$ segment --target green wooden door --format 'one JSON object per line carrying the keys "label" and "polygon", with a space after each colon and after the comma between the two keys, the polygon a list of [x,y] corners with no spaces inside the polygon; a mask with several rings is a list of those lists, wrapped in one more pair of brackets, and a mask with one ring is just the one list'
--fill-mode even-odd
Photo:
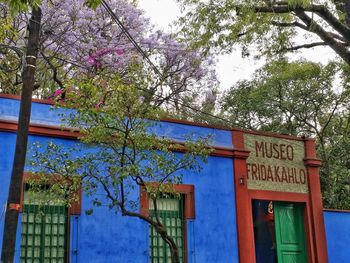
{"label": "green wooden door", "polygon": [[307,258],[305,237],[304,216],[304,205],[295,203],[278,202],[274,202],[274,209],[275,231],[276,237],[277,253],[278,263],[307,263]]}

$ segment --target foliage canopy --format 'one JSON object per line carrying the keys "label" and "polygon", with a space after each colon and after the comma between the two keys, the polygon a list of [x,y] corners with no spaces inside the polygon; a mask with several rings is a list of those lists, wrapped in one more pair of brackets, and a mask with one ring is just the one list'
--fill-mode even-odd
{"label": "foliage canopy", "polygon": [[184,37],[194,42],[196,46],[201,46],[208,49],[213,48],[229,53],[237,42],[242,45],[242,55],[249,55],[253,49],[257,49],[258,56],[265,55],[270,57],[306,48],[311,48],[319,46],[329,46],[345,63],[350,64],[349,44],[350,40],[350,3],[346,1],[330,0],[325,1],[319,0],[289,0],[283,1],[265,0],[243,1],[239,0],[227,1],[223,0],[215,1],[210,0],[206,1],[195,0],[187,1],[178,0],[186,9],[187,13],[180,21]]}

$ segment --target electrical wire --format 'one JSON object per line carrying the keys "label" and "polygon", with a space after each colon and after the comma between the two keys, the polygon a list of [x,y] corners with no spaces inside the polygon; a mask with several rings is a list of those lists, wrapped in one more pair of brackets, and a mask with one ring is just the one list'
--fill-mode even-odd
{"label": "electrical wire", "polygon": [[[129,32],[117,16],[106,2],[105,0],[102,0],[101,3],[106,10],[110,15],[135,48],[142,56],[148,63],[157,75],[162,79],[162,74],[155,64],[151,60],[149,57]],[[187,104],[181,101],[177,101],[173,99],[164,97],[162,95],[156,94],[149,90],[138,87],[136,87],[139,91],[147,92],[156,97],[165,101],[180,105],[193,111],[213,118],[218,119],[229,125],[238,125],[234,123],[221,117],[201,110]],[[55,57],[55,59],[62,61],[83,69],[88,69],[88,67],[81,65],[63,58]],[[10,48],[18,54],[16,55],[23,55],[23,50],[17,47],[0,44],[0,47]],[[169,83],[165,83],[170,87]]]}
{"label": "electrical wire", "polygon": [[[146,92],[152,95],[157,97],[159,99],[173,103],[174,107],[175,106],[177,102],[177,104],[189,109],[195,112],[202,113],[200,114],[206,115],[213,118],[218,119],[231,126],[239,126],[239,125],[221,117],[201,110],[187,104],[180,101],[177,101],[173,99],[164,97],[164,96],[157,94],[156,94],[151,91],[147,89],[142,88],[138,86],[135,86],[136,89],[140,91]],[[72,64],[83,69],[87,69],[87,67],[74,63]],[[63,59],[60,60],[65,61],[68,63],[70,63],[70,62]]]}
{"label": "electrical wire", "polygon": [[[201,110],[187,104],[180,101],[177,101],[173,99],[164,97],[164,96],[157,94],[156,94],[151,91],[147,89],[142,88],[138,86],[135,86],[136,89],[140,91],[146,92],[152,95],[157,97],[159,99],[173,103],[173,105],[176,105],[176,103],[195,112],[202,113],[200,114],[206,115],[213,118],[218,119],[231,126],[239,126],[239,125],[221,117]],[[83,69],[87,69],[87,67],[75,63],[72,65],[74,65]]]}
{"label": "electrical wire", "polygon": [[[111,8],[106,2],[105,0],[101,0],[101,4],[110,15],[122,31],[127,37],[136,49],[149,64],[152,68],[156,74],[158,74],[161,79],[162,79],[162,74],[154,63],[150,60],[149,56],[145,53],[137,42],[129,32],[115,13]],[[200,113],[222,121],[230,125],[237,125],[228,120],[201,110],[194,107],[186,104],[180,101],[176,101],[170,98],[166,98],[162,96],[157,94],[153,94],[150,90],[142,89],[138,87],[137,89],[144,91],[149,92],[161,99],[163,99],[169,101],[187,108]],[[172,86],[168,84],[170,83],[165,83],[169,86]]]}
{"label": "electrical wire", "polygon": [[101,3],[102,5],[110,15],[119,27],[136,49],[151,66],[154,71],[155,71],[161,78],[162,74],[156,66],[150,59],[148,56],[141,47],[136,41],[126,28],[121,21],[113,11],[110,6],[105,2],[107,1],[102,0]]}

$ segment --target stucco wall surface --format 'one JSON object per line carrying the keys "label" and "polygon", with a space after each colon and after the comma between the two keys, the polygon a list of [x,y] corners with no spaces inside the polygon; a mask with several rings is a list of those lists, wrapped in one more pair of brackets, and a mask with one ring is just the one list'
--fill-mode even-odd
{"label": "stucco wall surface", "polygon": [[[209,262],[226,263],[228,258],[232,262],[238,262],[238,253],[233,185],[232,172],[232,160],[224,158],[211,157],[200,174],[186,174],[184,180],[184,184],[195,184],[195,208],[196,218],[187,222],[187,234],[188,262]],[[72,262],[128,262],[132,263],[139,262],[149,262],[149,228],[147,224],[138,219],[116,215],[105,206],[94,208],[93,215],[86,215],[84,211],[93,208],[91,204],[93,197],[83,196],[83,212],[80,217],[73,217],[71,229],[72,235],[71,254]],[[139,194],[138,189],[134,194]]]}
{"label": "stucco wall surface", "polygon": [[337,212],[325,211],[324,214],[327,244],[328,254],[329,263],[350,262],[350,212]]}
{"label": "stucco wall surface", "polygon": [[[223,262],[238,262],[238,253],[234,186],[233,179],[233,159],[222,157],[210,157],[207,163],[203,164],[203,168],[200,174],[185,173],[183,184],[193,184],[195,188],[195,208],[196,218],[186,222],[187,232],[188,263]],[[149,226],[139,219],[120,216],[109,210],[108,206],[95,207],[92,215],[86,215],[84,211],[92,207],[92,197],[83,196],[82,203],[82,214],[78,216],[71,216],[70,233],[70,248],[71,262],[129,262],[135,263],[149,262]],[[153,132],[182,142],[189,134],[194,137],[212,135],[212,144],[221,147],[232,148],[232,141],[231,132],[213,128],[199,127],[183,124],[165,122],[153,128]],[[16,134],[11,132],[0,132],[0,237],[3,235],[4,218],[3,211],[8,192],[14,153]],[[58,112],[50,109],[50,105],[33,103],[31,124],[60,125]],[[18,112],[19,100],[0,98],[0,120],[7,120],[16,121]],[[38,140],[43,146],[52,140],[67,147],[73,147],[77,142],[73,140],[68,140],[38,136],[29,136],[29,145]],[[20,242],[20,222],[17,237],[16,262],[19,262]],[[134,196],[139,196],[139,189],[135,189]],[[3,240],[0,238],[0,248]]]}
{"label": "stucco wall surface", "polygon": [[[185,174],[184,183],[195,185],[195,208],[196,218],[187,222],[188,262],[227,262],[228,257],[234,262],[238,262],[236,223],[236,215],[234,197],[233,172],[232,162],[231,158],[210,157],[207,164],[203,164],[203,169],[200,174]],[[83,195],[81,216],[71,216],[71,229],[70,234],[71,238],[70,251],[72,262],[149,262],[149,256],[148,225],[139,219],[124,217],[109,210],[107,206],[95,207],[92,215],[86,215],[84,211],[93,207],[91,202],[93,198]],[[0,193],[0,206],[4,207],[8,191],[8,187],[14,151],[15,133],[1,132],[0,137],[1,144]],[[56,143],[62,144],[68,147],[74,147],[75,141],[49,138],[36,136],[30,136],[29,145],[37,141],[44,145],[52,140]],[[0,222],[0,237],[3,233],[4,218]],[[18,262],[20,246],[17,241],[16,263]],[[139,195],[138,188],[133,195]]]}
{"label": "stucco wall surface", "polygon": [[[185,124],[169,122],[162,122],[152,127],[150,131],[162,136],[164,136],[179,141],[184,141],[190,136],[193,138],[205,137],[209,135],[213,146],[232,148],[232,137],[230,131],[207,127],[199,127]],[[55,108],[51,105],[38,103],[32,103],[31,120],[31,124],[59,126],[61,125],[62,114],[68,114],[73,113],[73,110]],[[0,120],[14,121],[18,121],[19,105],[20,101],[15,99],[0,98]]]}

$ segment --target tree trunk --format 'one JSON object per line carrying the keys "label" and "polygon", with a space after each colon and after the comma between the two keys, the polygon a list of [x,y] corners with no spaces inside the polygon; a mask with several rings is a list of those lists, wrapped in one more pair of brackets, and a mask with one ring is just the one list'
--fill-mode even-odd
{"label": "tree trunk", "polygon": [[179,253],[177,245],[173,246],[175,247],[171,246],[170,247],[172,258],[172,263],[180,263],[180,260]]}
{"label": "tree trunk", "polygon": [[345,20],[348,27],[350,26],[350,0],[345,0],[344,6]]}
{"label": "tree trunk", "polygon": [[155,228],[156,231],[168,245],[171,253],[171,257],[172,263],[180,263],[180,260],[178,247],[173,238],[170,236],[168,234],[165,227],[162,225],[161,227],[160,225],[156,227]]}
{"label": "tree trunk", "polygon": [[41,14],[41,9],[39,8],[33,8],[29,24],[29,35],[26,53],[26,63],[23,68],[23,84],[21,98],[20,109],[18,121],[18,127],[15,152],[11,178],[8,197],[5,218],[4,232],[3,239],[1,259],[1,263],[13,263],[14,257],[19,208],[21,198],[22,182],[27,148],[28,134],[30,119],[32,97],[32,93],[34,84],[34,78],[36,67],[36,60],[39,46],[40,36]]}

